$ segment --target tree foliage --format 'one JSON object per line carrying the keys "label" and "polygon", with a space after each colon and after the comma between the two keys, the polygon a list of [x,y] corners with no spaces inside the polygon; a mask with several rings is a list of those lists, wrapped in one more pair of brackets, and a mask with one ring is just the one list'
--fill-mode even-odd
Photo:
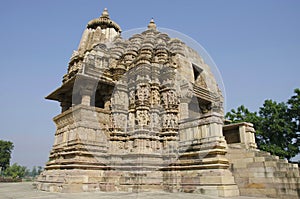
{"label": "tree foliage", "polygon": [[12,166],[8,167],[7,168],[4,172],[4,176],[8,177],[12,177],[14,179],[19,178],[23,178],[25,176],[26,168],[26,167],[18,165],[17,163],[14,163]]}
{"label": "tree foliage", "polygon": [[243,105],[241,105],[241,106],[237,108],[237,110],[232,109],[231,112],[228,112],[225,117],[229,120],[229,124],[230,123],[247,122],[256,123],[259,118],[258,117],[256,112],[251,112]]}
{"label": "tree foliage", "polygon": [[[298,133],[298,137],[299,136],[300,128],[300,90],[299,88],[294,90],[294,95],[289,99],[287,103],[289,107],[289,113],[293,119],[294,124],[296,125],[296,129]],[[299,139],[298,140],[299,142]]]}
{"label": "tree foliage", "polygon": [[26,177],[31,177],[33,178],[39,175],[43,170],[44,169],[40,166],[36,167],[36,166],[33,167],[31,171],[27,168],[25,166],[21,166],[16,163],[10,166],[11,153],[14,147],[13,143],[9,141],[6,141],[0,140],[0,167],[1,175],[4,175],[2,176],[7,177],[15,179]]}
{"label": "tree foliage", "polygon": [[11,154],[11,153],[14,147],[13,143],[9,141],[0,140],[0,166],[3,172],[10,164]]}
{"label": "tree foliage", "polygon": [[40,174],[43,170],[44,169],[40,166],[36,167],[35,165],[30,172],[29,168],[28,170],[27,168],[25,176],[29,177],[33,177],[33,178],[39,175],[40,175]]}
{"label": "tree foliage", "polygon": [[225,117],[233,123],[242,122],[249,122],[253,123],[256,130],[256,141],[260,149],[267,151],[282,158],[286,158],[289,160],[293,157],[299,153],[299,135],[300,127],[299,129],[300,113],[300,89],[295,89],[295,93],[285,104],[284,102],[278,103],[272,100],[265,100],[263,106],[259,108],[259,112],[251,112],[243,105],[237,108],[237,110],[231,110],[231,112],[227,113]]}
{"label": "tree foliage", "polygon": [[296,142],[297,136],[296,128],[295,127],[292,116],[290,115],[288,106],[284,103],[277,103],[271,100],[266,100],[264,104],[260,109],[259,113],[261,119],[257,125],[258,132],[257,133],[260,139],[258,139],[258,144],[262,150],[268,151],[281,157],[287,158],[288,160],[298,154],[299,150]]}

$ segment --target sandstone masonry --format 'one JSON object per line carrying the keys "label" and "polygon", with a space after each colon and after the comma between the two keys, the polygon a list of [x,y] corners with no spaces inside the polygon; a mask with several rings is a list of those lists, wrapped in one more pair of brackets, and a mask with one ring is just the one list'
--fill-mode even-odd
{"label": "sandstone masonry", "polygon": [[[251,152],[249,161],[240,160],[235,151],[227,146],[239,146],[245,152],[240,154],[247,156],[250,150],[257,152],[252,124],[243,124],[238,127],[223,127],[223,97],[210,68],[196,52],[181,41],[157,30],[153,20],[148,24],[148,29],[127,39],[121,38],[121,27],[111,20],[106,8],[101,16],[89,22],[80,42],[78,50],[74,52],[70,60],[67,73],[63,78],[63,85],[47,96],[47,99],[59,101],[63,112],[53,119],[57,127],[54,144],[45,170],[39,177],[36,184],[38,189],[53,192],[114,191],[126,191],[130,192],[153,191],[184,192],[197,193],[227,197],[243,194],[247,195],[258,186],[260,190],[267,188],[256,184],[256,179],[263,183],[265,178],[256,172],[260,165],[249,167],[252,162],[264,162],[265,159]],[[296,171],[296,166],[292,166],[294,178],[294,185],[287,189],[291,196],[296,197],[299,186],[299,175]],[[244,168],[253,169],[253,175],[239,177]],[[277,191],[269,188],[265,195],[277,196]],[[272,173],[268,167],[263,167]],[[248,186],[250,178],[252,184]]]}

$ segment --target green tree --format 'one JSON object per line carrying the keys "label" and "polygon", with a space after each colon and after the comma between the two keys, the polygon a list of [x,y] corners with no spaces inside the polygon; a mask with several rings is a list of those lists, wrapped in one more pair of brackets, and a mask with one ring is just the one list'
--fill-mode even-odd
{"label": "green tree", "polygon": [[[289,99],[287,103],[289,107],[288,111],[292,118],[293,124],[294,122],[296,134],[294,140],[293,140],[295,147],[297,147],[299,154],[300,138],[300,89],[298,88],[294,90],[294,95]],[[299,162],[300,164],[300,161]]]}
{"label": "green tree", "polygon": [[30,170],[31,169],[26,169],[25,174],[26,177],[33,177],[33,178],[39,175],[41,175],[39,174],[43,171],[43,167],[39,166],[32,166],[34,167]]}
{"label": "green tree", "polygon": [[31,177],[35,177],[37,174],[37,169],[35,165],[32,169],[31,173]]}
{"label": "green tree", "polygon": [[257,123],[257,120],[259,120],[259,117],[258,117],[256,112],[251,112],[243,105],[242,105],[238,107],[237,110],[232,109],[231,112],[228,112],[225,117],[225,118],[229,120],[228,122],[231,123],[246,122]]}
{"label": "green tree", "polygon": [[14,147],[13,143],[9,141],[0,140],[0,166],[1,171],[7,170],[6,169],[8,166],[9,168],[11,156],[11,153]]}
{"label": "green tree", "polygon": [[244,122],[249,122],[253,123],[256,130],[256,141],[260,149],[267,151],[282,158],[286,158],[289,160],[293,157],[299,153],[299,142],[300,100],[300,89],[295,89],[295,94],[285,103],[278,103],[274,101],[270,100],[265,100],[263,106],[259,108],[259,113],[251,112],[246,108],[243,105],[237,108],[237,110],[231,110],[231,112],[227,113],[225,117],[231,121],[231,123]]}
{"label": "green tree", "polygon": [[[295,122],[297,132],[299,137],[300,127],[300,89],[298,88],[294,90],[294,95],[289,99],[287,103],[289,107],[289,113],[293,119],[294,124]],[[299,142],[299,139],[298,140]]]}
{"label": "green tree", "polygon": [[39,166],[38,165],[37,175],[40,175],[42,173],[43,169],[43,167]]}
{"label": "green tree", "polygon": [[26,168],[25,172],[24,177],[30,177],[31,176],[31,172],[30,169]]}
{"label": "green tree", "polygon": [[26,172],[26,168],[25,166],[21,166],[16,163],[13,164],[13,165],[7,168],[4,172],[4,176],[8,177],[12,177],[14,179],[18,178],[22,178],[24,177]]}
{"label": "green tree", "polygon": [[295,139],[297,139],[296,127],[292,117],[289,113],[288,105],[284,103],[278,103],[274,101],[270,100],[266,100],[264,104],[260,109],[259,113],[261,118],[257,124],[256,123],[258,142],[258,146],[263,150],[268,151],[283,158],[287,158],[288,160],[298,154],[299,150]]}

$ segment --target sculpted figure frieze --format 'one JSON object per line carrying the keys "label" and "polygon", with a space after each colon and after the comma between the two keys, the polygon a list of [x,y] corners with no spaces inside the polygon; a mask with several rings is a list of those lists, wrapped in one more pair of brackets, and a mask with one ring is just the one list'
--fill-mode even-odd
{"label": "sculpted figure frieze", "polygon": [[149,125],[150,121],[150,117],[148,111],[144,110],[137,110],[136,121],[137,121],[137,125],[143,126],[145,125]]}
{"label": "sculpted figure frieze", "polygon": [[160,102],[160,96],[158,95],[160,95],[158,90],[154,89],[156,90],[152,90],[151,93],[151,104],[154,105],[158,105]]}
{"label": "sculpted figure frieze", "polygon": [[139,101],[143,102],[149,100],[150,92],[149,93],[149,88],[146,86],[140,86],[139,88],[138,86],[137,93],[137,97]]}

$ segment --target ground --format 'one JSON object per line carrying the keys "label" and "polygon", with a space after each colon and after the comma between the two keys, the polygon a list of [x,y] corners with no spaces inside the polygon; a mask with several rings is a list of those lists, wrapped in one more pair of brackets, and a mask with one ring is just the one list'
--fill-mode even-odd
{"label": "ground", "polygon": [[[31,182],[23,182],[21,183],[0,183],[0,199],[83,199],[81,198],[90,199],[157,199],[155,198],[164,199],[182,199],[180,198],[189,199],[218,199],[219,197],[206,196],[197,194],[177,193],[154,192],[148,193],[128,193],[120,192],[116,193],[100,192],[93,193],[89,192],[79,193],[52,193],[35,190]],[[254,197],[245,197],[239,196],[241,197],[227,198],[230,199],[257,199],[257,197],[253,198]]]}

